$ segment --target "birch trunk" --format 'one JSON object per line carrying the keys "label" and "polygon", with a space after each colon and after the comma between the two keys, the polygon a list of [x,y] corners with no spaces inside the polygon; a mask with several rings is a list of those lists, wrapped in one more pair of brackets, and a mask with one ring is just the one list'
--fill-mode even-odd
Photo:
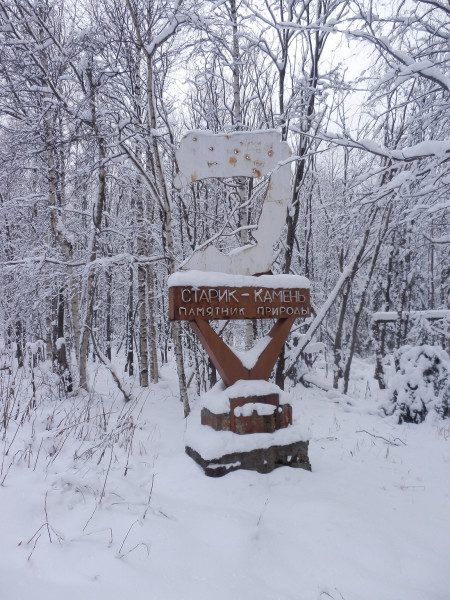
{"label": "birch trunk", "polygon": [[[148,340],[148,315],[147,311],[148,297],[147,281],[148,281],[146,265],[139,264],[137,270],[138,314],[138,324],[139,382],[141,387],[148,387],[149,383],[149,363]],[[142,175],[138,170],[136,178],[137,196],[136,200],[137,220],[137,253],[139,257],[145,256],[148,250],[148,241],[147,237],[144,200],[145,196],[143,186]],[[135,109],[139,124],[142,124],[142,101],[141,68],[140,62],[141,52],[138,47],[135,72],[136,82],[134,97]],[[135,146],[135,154],[137,161],[141,162],[142,158],[142,145],[138,136]]]}
{"label": "birch trunk", "polygon": [[145,267],[141,265],[138,268],[138,276],[139,328],[139,359],[140,363],[139,370],[139,376],[140,386],[144,387],[148,387],[149,383],[149,374],[148,337],[147,330],[148,332],[147,313],[147,276]]}
{"label": "birch trunk", "polygon": [[[153,59],[153,54],[150,54],[143,40],[138,20],[130,1],[125,0],[132,20],[136,35],[138,46],[145,56],[147,69],[147,87],[148,135],[150,140],[151,156],[151,168],[155,183],[150,186],[152,194],[162,210],[164,219],[169,275],[175,271],[175,258],[172,215],[170,197],[162,166],[159,150],[156,139],[153,133],[157,128],[157,117],[156,102],[154,90]],[[185,417],[190,411],[184,365],[180,322],[173,322],[172,327],[172,332],[181,400],[183,404]],[[159,47],[156,43],[154,50]],[[182,2],[178,2],[178,8]],[[150,176],[147,181],[151,180]]]}
{"label": "birch trunk", "polygon": [[343,331],[348,302],[351,286],[351,281],[349,280],[342,291],[342,296],[341,305],[339,311],[339,315],[333,347],[334,364],[333,369],[333,388],[338,390],[339,382],[343,375],[343,361],[344,359],[342,349],[342,345]]}
{"label": "birch trunk", "polygon": [[[380,389],[386,389],[386,384],[384,376],[383,360],[385,353],[386,329],[386,323],[373,323],[373,332],[375,341],[376,363],[374,376],[378,383]],[[384,304],[383,311],[390,311],[390,292],[392,283],[393,271],[393,263],[395,246],[393,241],[388,261],[386,283],[384,298]]]}
{"label": "birch trunk", "polygon": [[370,282],[372,278],[382,245],[386,235],[391,213],[391,208],[389,208],[380,229],[379,236],[373,252],[369,269],[362,286],[362,290],[358,306],[353,319],[352,328],[350,347],[348,357],[345,366],[343,376],[344,380],[343,391],[345,395],[348,391],[351,365],[355,350],[359,323],[360,321],[365,304]]}
{"label": "birch trunk", "polygon": [[[100,132],[97,120],[96,101],[96,92],[93,80],[92,66],[90,66],[86,69],[86,73],[90,90],[90,105],[92,117],[91,126],[97,142],[98,160],[98,172],[97,193],[93,209],[93,222],[92,231],[89,243],[88,254],[88,260],[91,264],[96,260],[98,247],[98,237],[100,233],[104,208],[106,200],[106,168],[105,164],[106,156],[106,142]],[[91,266],[88,273],[87,280],[84,291],[84,313],[80,338],[80,360],[79,365],[80,387],[87,390],[88,389],[87,366],[89,341],[91,333],[95,288],[95,272]]]}
{"label": "birch trunk", "polygon": [[324,304],[319,311],[306,332],[302,337],[296,349],[296,357],[287,365],[283,374],[284,377],[295,374],[296,364],[302,353],[307,345],[311,340],[313,336],[322,323],[339,294],[348,281],[353,279],[355,275],[367,246],[371,229],[376,212],[375,210],[370,219],[364,235],[348,265],[344,268],[339,278]]}
{"label": "birch trunk", "polygon": [[133,297],[133,267],[130,265],[129,274],[129,288],[128,303],[127,318],[126,339],[126,343],[125,347],[126,355],[125,371],[130,376],[134,375],[134,347],[133,343],[134,337],[134,319],[133,308],[134,304]]}
{"label": "birch trunk", "polygon": [[[150,354],[149,360],[150,368],[150,378],[153,383],[158,383],[159,379],[158,365],[157,340],[157,336],[154,305],[154,271],[152,266],[149,266],[147,273],[147,303],[146,303],[148,315],[148,330]],[[150,289],[152,293],[150,295]]]}
{"label": "birch trunk", "polygon": [[108,267],[105,274],[106,286],[106,356],[109,361],[111,361],[112,353],[112,295],[111,291],[112,285],[112,272],[110,267]]}
{"label": "birch trunk", "polygon": [[[59,246],[65,259],[68,263],[73,257],[73,247],[66,233],[61,213],[61,209],[65,199],[65,182],[62,151],[60,147],[58,158],[56,150],[57,124],[59,124],[59,134],[62,139],[62,126],[56,110],[52,106],[52,98],[50,92],[44,92],[43,96],[47,106],[44,117],[44,127],[47,161],[48,185],[48,200],[50,219],[50,225],[54,240]],[[64,338],[64,306],[66,289],[71,288],[60,287],[53,301],[52,296],[52,286],[48,285],[48,310],[46,318],[46,352],[48,356],[55,360],[59,373],[67,379],[67,391],[71,391],[72,385],[65,345],[60,343],[58,349],[55,344],[56,339]],[[45,75],[48,71],[48,57],[45,50],[41,50],[39,55]],[[41,81],[45,90],[49,88],[46,74]],[[40,6],[39,11],[41,19],[45,20],[45,10]],[[45,40],[45,33],[42,26],[39,33],[41,39]],[[57,322],[57,331],[53,332],[52,328],[55,321]],[[73,322],[74,327],[78,322],[75,318]]]}
{"label": "birch trunk", "polygon": [[[239,67],[241,59],[239,41],[236,0],[230,0],[230,9],[232,28],[232,62],[233,84],[233,107],[234,127],[237,131],[242,130],[241,88]],[[243,247],[249,243],[249,235],[247,227],[249,223],[249,208],[245,206],[247,198],[246,193],[245,178],[237,178],[238,185],[237,192],[239,199],[240,208],[239,213],[239,227],[245,227],[240,232],[240,242]],[[250,349],[253,345],[254,339],[252,322],[247,320],[244,325],[244,341],[246,350]]]}

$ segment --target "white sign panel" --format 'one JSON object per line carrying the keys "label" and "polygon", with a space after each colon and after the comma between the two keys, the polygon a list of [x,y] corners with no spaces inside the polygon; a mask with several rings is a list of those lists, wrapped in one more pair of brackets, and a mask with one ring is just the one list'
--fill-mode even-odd
{"label": "white sign panel", "polygon": [[270,174],[270,178],[257,228],[251,232],[257,244],[241,247],[226,255],[213,246],[194,252],[191,258],[182,265],[181,269],[195,269],[241,275],[253,275],[270,271],[274,259],[273,248],[279,239],[285,222],[287,209],[291,199],[291,171],[289,159],[291,152],[287,143],[281,141],[280,133],[272,130],[249,132],[237,132],[229,134],[215,134],[205,131],[191,131],[182,140],[176,155],[179,172],[175,180],[175,186],[179,189],[192,182],[208,178],[241,177],[259,177]]}

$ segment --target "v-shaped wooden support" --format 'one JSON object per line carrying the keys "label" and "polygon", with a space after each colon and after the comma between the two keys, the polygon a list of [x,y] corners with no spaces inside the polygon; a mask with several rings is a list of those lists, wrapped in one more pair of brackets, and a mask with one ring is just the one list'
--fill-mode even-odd
{"label": "v-shaped wooden support", "polygon": [[200,319],[190,321],[192,328],[197,335],[227,387],[240,380],[267,380],[271,373],[291,329],[296,317],[292,316],[287,318],[279,319],[272,328],[268,335],[271,339],[259,356],[254,366],[250,369],[244,366],[241,360],[235,353],[222,339],[206,320]]}

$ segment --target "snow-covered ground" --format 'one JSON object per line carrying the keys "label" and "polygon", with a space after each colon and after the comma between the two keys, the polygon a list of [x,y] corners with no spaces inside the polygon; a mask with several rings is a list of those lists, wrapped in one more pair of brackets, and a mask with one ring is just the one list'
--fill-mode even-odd
{"label": "snow-covered ground", "polygon": [[284,467],[265,475],[241,470],[217,479],[208,478],[184,452],[185,421],[173,369],[163,368],[161,382],[140,394],[134,405],[125,405],[102,367],[95,373],[95,386],[101,396],[52,401],[50,389],[21,427],[13,409],[4,445],[0,492],[0,600],[123,600],[231,600],[448,600],[450,596],[450,421],[430,417],[421,425],[397,425],[393,418],[382,417],[378,408],[380,397],[368,365],[358,362],[349,397],[300,386],[291,391],[294,419],[308,431],[312,472]]}

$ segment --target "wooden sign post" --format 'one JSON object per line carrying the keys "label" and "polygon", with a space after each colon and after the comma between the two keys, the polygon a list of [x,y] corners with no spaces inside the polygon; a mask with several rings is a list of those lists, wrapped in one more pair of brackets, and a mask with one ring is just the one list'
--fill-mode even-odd
{"label": "wooden sign post", "polygon": [[[267,380],[271,373],[286,340],[295,319],[299,317],[306,318],[310,316],[310,289],[303,287],[280,287],[276,288],[260,286],[199,286],[189,285],[175,285],[169,288],[169,320],[188,320],[199,338],[227,387],[240,380]],[[208,323],[211,319],[277,319],[268,336],[268,342],[257,358],[256,363],[250,368],[246,367],[238,356],[220,337]],[[287,277],[265,276],[264,280],[274,285],[289,281]],[[292,286],[297,282],[303,285],[310,283],[304,278],[294,278],[290,282]],[[240,278],[254,284],[259,282],[259,278]],[[188,283],[192,279],[188,271],[184,278]]]}
{"label": "wooden sign post", "polygon": [[[256,242],[225,255],[211,245],[197,252],[169,280],[169,318],[173,321],[188,321],[201,342],[223,380],[202,397],[200,423],[191,425],[187,434],[186,453],[201,465],[207,475],[220,476],[240,468],[268,472],[281,465],[310,469],[307,441],[299,441],[300,433],[292,423],[292,408],[277,385],[267,382],[295,320],[310,317],[310,295],[309,282],[305,277],[290,275],[252,275],[270,270],[273,260],[273,249],[285,221],[286,208],[290,198],[290,166],[286,161],[291,151],[275,131],[213,135],[208,132],[193,131],[186,135],[176,155],[180,171],[175,182],[178,186],[209,177],[257,176],[272,173],[257,229],[252,232]],[[275,323],[268,334],[247,352],[233,350],[212,328],[208,321],[225,320],[274,319]]]}
{"label": "wooden sign post", "polygon": [[[201,411],[201,425],[222,432],[237,434],[275,433],[292,425],[292,409],[289,403],[280,401],[281,390],[274,385],[267,382],[296,318],[306,318],[310,316],[310,298],[309,281],[304,277],[268,275],[259,277],[245,276],[238,277],[221,273],[213,274],[219,285],[211,284],[211,273],[187,271],[174,274],[169,280],[169,319],[188,321],[204,347],[220,375],[224,386],[228,391],[226,408],[217,410],[214,394],[208,393],[203,396],[203,405]],[[219,476],[237,468],[246,468],[266,472],[283,464],[311,470],[307,452],[308,442],[299,441],[271,446],[269,451],[265,448],[220,455],[220,451],[211,459],[205,457],[195,449],[195,441],[186,447],[186,452],[200,464],[208,475]],[[210,325],[209,320],[276,319],[269,333],[247,353],[236,351],[227,344]],[[244,393],[240,391],[244,381],[247,385]]]}

